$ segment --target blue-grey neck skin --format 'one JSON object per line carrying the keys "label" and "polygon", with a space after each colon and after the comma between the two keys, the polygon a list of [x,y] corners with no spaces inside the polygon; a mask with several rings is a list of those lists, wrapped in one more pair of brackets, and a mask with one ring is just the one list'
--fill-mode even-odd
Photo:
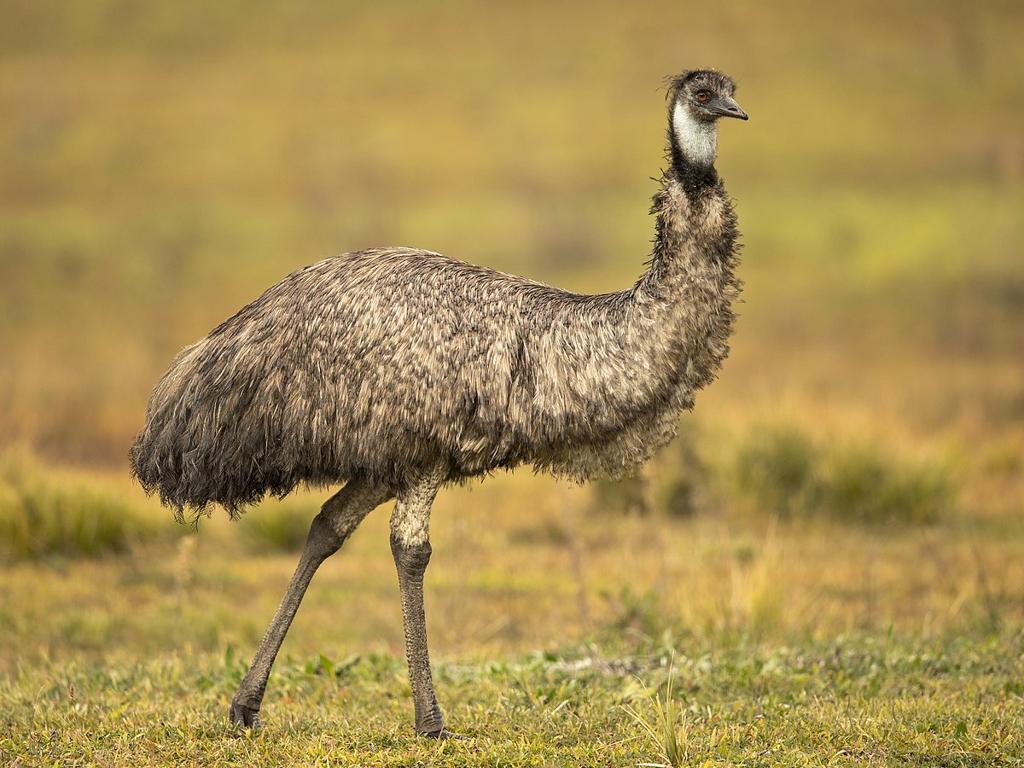
{"label": "blue-grey neck skin", "polygon": [[670,114],[670,129],[673,142],[679,149],[680,161],[682,165],[705,169],[713,166],[717,157],[717,125],[715,121],[701,119],[693,114],[681,98],[677,98]]}

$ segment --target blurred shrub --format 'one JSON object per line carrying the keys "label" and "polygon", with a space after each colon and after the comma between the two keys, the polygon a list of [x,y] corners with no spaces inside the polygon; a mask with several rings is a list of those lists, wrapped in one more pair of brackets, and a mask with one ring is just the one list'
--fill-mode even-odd
{"label": "blurred shrub", "polygon": [[620,515],[645,515],[649,513],[650,509],[648,498],[647,482],[644,475],[638,474],[618,479],[600,479],[593,484],[592,497],[592,507],[596,512]]}
{"label": "blurred shrub", "polygon": [[625,515],[645,515],[654,510],[676,517],[689,517],[708,504],[715,469],[702,459],[697,449],[699,436],[692,422],[646,469],[641,469],[636,475],[617,480],[598,480],[593,487],[593,507],[595,511]]}
{"label": "blurred shrub", "polygon": [[930,463],[910,463],[865,444],[835,452],[817,485],[817,506],[837,518],[872,523],[894,521],[912,523],[932,523],[953,508],[955,494],[948,473]]}
{"label": "blurred shrub", "polygon": [[275,504],[268,503],[247,513],[237,524],[241,527],[243,541],[251,551],[261,553],[292,552],[301,550],[305,542],[311,523],[318,511],[305,505]]}
{"label": "blurred shrub", "polygon": [[531,546],[537,545],[562,547],[570,544],[571,534],[559,520],[551,519],[545,519],[532,525],[510,529],[507,535],[508,543],[513,544]]}
{"label": "blurred shrub", "polygon": [[1011,479],[1020,476],[1024,476],[1024,432],[1017,434],[1011,434],[989,441],[979,456],[981,468],[992,476]]}
{"label": "blurred shrub", "polygon": [[841,446],[823,445],[793,427],[756,428],[739,449],[736,456],[735,475],[739,490],[755,500],[758,507],[788,517],[829,517],[847,522],[873,523],[896,522],[920,524],[933,522],[954,508],[956,492],[948,472],[933,462],[912,462],[878,446],[865,443]]}
{"label": "blurred shrub", "polygon": [[122,496],[94,481],[45,468],[29,455],[11,451],[0,455],[0,559],[8,560],[56,555],[73,556],[95,556],[126,551],[132,543],[153,539],[159,530],[156,522],[148,518],[140,508]]}
{"label": "blurred shrub", "polygon": [[617,635],[627,632],[645,641],[660,637],[666,632],[674,630],[674,615],[664,609],[660,593],[655,588],[648,588],[641,592],[627,585],[614,594],[609,592],[601,593],[610,607],[608,623],[605,629]]}
{"label": "blurred shrub", "polygon": [[736,463],[736,474],[740,489],[752,495],[764,506],[785,515],[789,515],[807,506],[807,495],[814,485],[817,462],[816,450],[808,436],[792,427],[756,428],[739,448]]}
{"label": "blurred shrub", "polygon": [[689,517],[709,505],[713,492],[715,469],[711,464],[703,459],[697,448],[702,432],[691,422],[664,452],[656,464],[656,472],[659,479],[654,491],[655,504],[657,508],[674,517]]}

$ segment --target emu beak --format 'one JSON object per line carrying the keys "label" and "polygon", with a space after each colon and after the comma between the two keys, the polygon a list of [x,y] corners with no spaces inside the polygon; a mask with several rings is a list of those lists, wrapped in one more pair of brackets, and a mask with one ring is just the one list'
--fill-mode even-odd
{"label": "emu beak", "polygon": [[734,99],[728,96],[723,96],[707,105],[706,108],[715,114],[724,117],[730,117],[748,121],[749,117]]}

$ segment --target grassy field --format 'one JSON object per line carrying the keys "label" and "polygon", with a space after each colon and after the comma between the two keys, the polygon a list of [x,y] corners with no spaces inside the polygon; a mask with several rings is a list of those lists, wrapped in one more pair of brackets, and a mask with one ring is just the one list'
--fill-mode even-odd
{"label": "grassy field", "polygon": [[[100,765],[149,764],[197,765],[510,766],[662,765],[670,751],[677,765],[897,765],[966,766],[1019,764],[1022,756],[1021,639],[955,640],[845,637],[829,644],[764,648],[753,643],[674,644],[671,652],[607,660],[584,647],[507,660],[442,663],[437,668],[439,694],[449,703],[449,718],[469,740],[437,743],[413,736],[402,721],[410,709],[402,662],[389,655],[350,656],[337,665],[328,658],[285,661],[276,674],[276,688],[267,707],[275,723],[255,735],[236,731],[224,724],[224,703],[244,671],[232,657],[180,653],[154,661],[131,660],[117,667],[79,665],[23,674],[18,694],[4,690],[5,726],[11,732],[0,744],[17,756],[12,764]],[[664,695],[669,677],[674,680],[669,739],[655,701]]]}
{"label": "grassy field", "polygon": [[[127,555],[11,559],[0,573],[0,648],[0,753],[20,765],[220,764],[421,765],[1009,765],[1024,761],[1024,632],[1024,527],[1018,519],[985,520],[947,514],[942,520],[872,523],[738,512],[741,494],[727,513],[700,512],[681,517],[661,508],[644,515],[597,509],[594,490],[565,488],[553,495],[543,478],[498,477],[476,487],[448,491],[438,502],[426,598],[440,694],[451,726],[472,740],[436,746],[412,735],[396,586],[383,508],[372,515],[344,549],[322,568],[286,642],[263,711],[268,726],[256,736],[240,734],[227,725],[226,706],[294,565],[296,536],[315,509],[315,495],[267,505],[235,524],[219,518],[201,524],[198,534],[173,531],[135,543]],[[112,479],[105,487],[141,520],[159,511]],[[522,494],[542,500],[524,506]]]}
{"label": "grassy field", "polygon": [[[0,763],[16,765],[324,765],[394,766],[879,765],[1024,765],[1024,97],[1024,11],[1010,2],[726,3],[703,9],[670,2],[478,4],[469,1],[138,5],[117,0],[71,0],[58,13],[40,3],[0,0],[0,353]],[[333,253],[379,244],[410,244],[583,291],[613,290],[635,280],[650,249],[649,199],[662,161],[664,76],[700,64],[734,74],[750,123],[722,127],[720,167],[741,218],[746,289],[730,360],[683,425],[681,439],[634,480],[571,489],[521,471],[440,495],[426,600],[440,695],[452,727],[470,741],[437,745],[414,738],[385,509],[378,510],[315,579],[270,682],[261,734],[239,734],[227,726],[227,703],[280,597],[323,489],[267,503],[233,524],[218,515],[189,531],[128,483],[125,457],[150,388],[174,354],[289,271]]]}

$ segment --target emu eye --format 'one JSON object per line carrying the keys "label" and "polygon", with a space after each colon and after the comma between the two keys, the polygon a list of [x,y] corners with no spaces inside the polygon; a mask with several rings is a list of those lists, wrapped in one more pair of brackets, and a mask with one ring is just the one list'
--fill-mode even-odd
{"label": "emu eye", "polygon": [[699,103],[703,104],[709,101],[711,96],[710,92],[704,90],[700,90],[696,95],[696,99]]}

